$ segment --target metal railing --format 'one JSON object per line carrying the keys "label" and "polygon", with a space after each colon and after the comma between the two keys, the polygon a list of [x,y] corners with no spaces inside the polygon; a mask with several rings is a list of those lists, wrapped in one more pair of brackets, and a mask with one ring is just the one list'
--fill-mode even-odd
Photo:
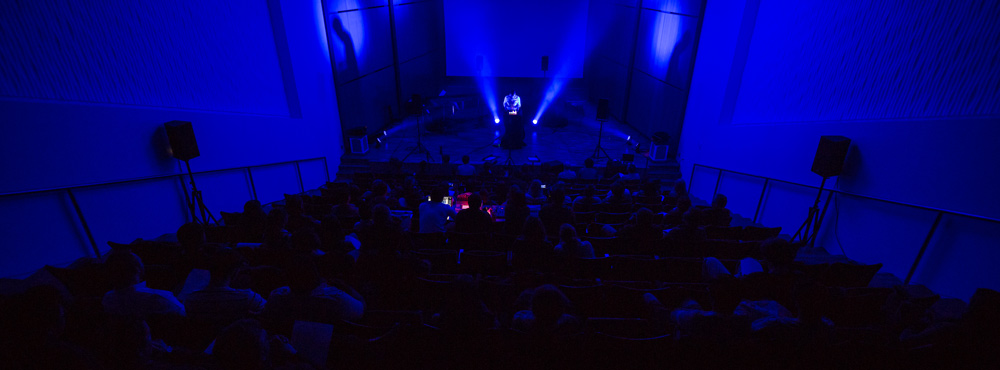
{"label": "metal railing", "polygon": [[[917,254],[905,279],[903,284],[909,284],[939,225],[944,215],[952,215],[1000,224],[1000,219],[950,210],[885,199],[828,188],[823,188],[822,191],[827,192],[826,204],[828,204],[833,194],[843,195],[863,199],[935,212],[936,216]],[[703,168],[718,171],[713,194],[709,199],[713,199],[718,192],[723,175],[727,173],[756,178],[765,180],[756,208],[753,218],[753,223],[757,224],[763,202],[766,197],[771,181],[817,190],[821,187],[788,181],[710,166],[698,164],[692,166],[691,178],[688,184],[688,189],[692,189],[695,172],[698,168]]]}
{"label": "metal railing", "polygon": [[[45,193],[66,192],[73,206],[79,221],[86,234],[96,256],[100,256],[100,250],[73,190],[75,190],[157,180],[175,178],[180,181],[185,194],[185,198],[189,198],[189,191],[185,178],[188,174],[183,172],[173,174],[161,175],[105,182],[21,191],[2,193],[0,198],[22,195],[29,195]],[[300,164],[306,162],[323,161],[327,182],[330,180],[328,161],[326,157],[317,157],[312,158],[229,168],[192,172],[196,175],[235,171],[244,171],[248,178],[253,199],[258,200],[255,184],[253,178],[252,169],[290,164],[294,164],[298,180],[300,193],[305,191]]]}

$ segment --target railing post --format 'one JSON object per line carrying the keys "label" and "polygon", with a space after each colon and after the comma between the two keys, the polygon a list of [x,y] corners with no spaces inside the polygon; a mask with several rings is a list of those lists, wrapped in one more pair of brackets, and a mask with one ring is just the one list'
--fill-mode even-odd
{"label": "railing post", "polygon": [[91,230],[84,216],[76,198],[71,188],[67,188],[67,193],[69,196],[74,208],[76,213],[87,236],[94,252],[96,258],[100,258],[101,256],[98,246],[95,240]]}
{"label": "railing post", "polygon": [[915,259],[904,281],[904,285],[908,285],[910,282],[934,234],[944,214],[944,213],[939,211]]}
{"label": "railing post", "polygon": [[296,161],[295,164],[295,168],[297,173],[299,185],[300,187],[300,194],[305,193],[304,188],[301,171],[300,169],[300,165],[298,161]]}
{"label": "railing post", "polygon": [[327,157],[325,157],[321,158],[323,159],[326,177],[328,184],[330,181],[330,176],[328,162]]}
{"label": "railing post", "polygon": [[713,193],[712,197],[708,200],[710,204],[718,193],[718,191],[721,181],[723,174],[723,169],[718,169],[719,173],[717,177],[717,181]]}
{"label": "railing post", "polygon": [[251,167],[245,167],[246,172],[249,178],[252,194],[254,200],[259,200],[257,194],[255,187],[255,185],[252,174]]}
{"label": "railing post", "polygon": [[761,210],[762,203],[766,194],[768,187],[770,178],[765,178],[764,185],[762,189],[752,222],[755,224],[757,224],[759,214]]}
{"label": "railing post", "polygon": [[[693,189],[693,181],[695,177],[695,175],[696,169],[700,166],[697,164],[693,164],[691,174],[689,180],[686,185],[686,189],[687,189],[689,194],[690,194],[690,190]],[[683,181],[683,178],[680,180]]]}

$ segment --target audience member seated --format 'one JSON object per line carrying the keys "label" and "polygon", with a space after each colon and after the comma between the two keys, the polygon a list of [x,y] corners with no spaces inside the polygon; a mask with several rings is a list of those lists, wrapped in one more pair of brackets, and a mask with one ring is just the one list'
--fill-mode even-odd
{"label": "audience member seated", "polygon": [[596,180],[598,177],[598,171],[594,167],[594,162],[592,158],[588,158],[584,160],[584,167],[580,169],[577,173],[577,178],[583,180]]}
{"label": "audience member seated", "polygon": [[621,238],[625,238],[637,241],[650,241],[663,239],[664,236],[663,231],[660,227],[654,224],[654,218],[655,214],[647,208],[641,208],[634,214],[634,224],[628,224],[623,226],[622,230],[617,232],[615,235]]}
{"label": "audience member seated", "polygon": [[274,250],[279,250],[287,248],[288,241],[291,235],[285,229],[288,217],[287,213],[284,209],[278,208],[273,208],[268,214],[267,224],[264,233],[264,242],[262,246]]}
{"label": "audience member seated", "polygon": [[529,184],[528,191],[525,195],[526,195],[526,200],[528,205],[539,205],[544,204],[547,198],[544,194],[542,187],[542,184],[540,180],[535,179]]}
{"label": "audience member seated", "polygon": [[596,196],[596,189],[594,185],[587,185],[584,190],[583,194],[579,196],[573,201],[572,208],[573,212],[592,212],[595,208],[594,206],[602,203],[602,200]]}
{"label": "audience member seated", "polygon": [[259,295],[248,289],[242,290],[230,288],[230,282],[244,264],[242,256],[237,252],[229,248],[221,248],[209,256],[210,281],[206,287],[187,296],[184,303],[188,317],[197,322],[208,324],[221,328],[243,318],[259,314],[263,311],[266,301]]}
{"label": "audience member seated", "polygon": [[528,216],[522,228],[524,233],[515,241],[513,247],[512,265],[516,268],[521,268],[548,271],[551,266],[554,250],[552,244],[548,241],[545,229],[541,221],[536,217]]}
{"label": "audience member seated", "polygon": [[733,276],[739,277],[747,289],[743,292],[749,299],[758,300],[773,300],[785,307],[794,307],[792,292],[795,285],[803,283],[805,277],[796,271],[793,264],[799,247],[782,238],[771,238],[762,242],[760,247],[763,260],[759,261],[752,258],[746,258],[740,261],[739,271],[735,274],[727,270],[720,261],[714,257],[705,257],[703,272],[706,279],[711,280]]}
{"label": "audience member seated", "polygon": [[714,199],[710,208],[702,210],[702,223],[706,226],[729,226],[731,222],[732,218],[730,210],[726,209],[727,199],[725,195],[721,194],[717,194]]}
{"label": "audience member seated", "polygon": [[620,174],[620,178],[623,180],[640,180],[640,175],[637,168],[633,164],[629,164],[624,173]]}
{"label": "audience member seated", "polygon": [[285,326],[297,320],[330,323],[334,323],[341,320],[355,320],[360,319],[364,311],[364,305],[362,297],[349,287],[343,284],[328,285],[320,276],[312,257],[303,255],[294,256],[289,266],[295,267],[285,270],[290,285],[273,290],[270,294],[264,309],[267,317]]}
{"label": "audience member seated", "polygon": [[338,188],[333,191],[333,200],[335,204],[332,208],[332,212],[331,215],[341,219],[355,219],[361,217],[358,209],[355,205],[351,204],[351,199],[350,190],[347,188]]}
{"label": "audience member seated", "polygon": [[[421,189],[417,184],[416,179],[412,176],[407,176],[401,186],[396,189],[393,199],[398,199],[401,205],[407,209],[414,210],[423,202],[426,196],[423,193]],[[394,208],[391,205],[390,208]]]}
{"label": "audience member seated", "polygon": [[633,200],[623,181],[618,180],[612,184],[609,194],[604,201],[606,204],[613,205],[625,205],[630,207],[633,203]]}
{"label": "audience member seated", "polygon": [[161,340],[152,340],[149,326],[144,320],[133,318],[112,318],[108,320],[106,337],[102,338],[106,341],[106,350],[104,362],[112,369],[172,369],[177,368],[168,360],[173,349]]}
{"label": "audience member seated", "polygon": [[476,173],[476,167],[470,164],[470,157],[467,155],[463,155],[462,160],[462,164],[457,167],[457,175],[462,176],[474,176]]}
{"label": "audience member seated", "polygon": [[692,209],[692,204],[690,198],[686,196],[683,196],[679,198],[678,197],[675,207],[666,213],[664,217],[664,223],[668,225],[680,225],[683,221],[683,217],[685,213]]}
{"label": "audience member seated", "polygon": [[568,313],[571,302],[559,289],[552,285],[543,285],[531,291],[523,293],[531,295],[530,302],[531,309],[517,312],[512,319],[511,327],[516,330],[532,334],[546,335],[559,334],[563,335],[577,333],[580,329],[580,321]]}
{"label": "audience member seated", "polygon": [[700,212],[696,209],[690,209],[684,213],[681,225],[669,230],[666,235],[666,239],[671,242],[677,244],[691,244],[701,242],[707,240],[706,231],[700,228]]}
{"label": "audience member seated", "polygon": [[[710,344],[717,345],[731,342],[748,337],[751,327],[751,319],[746,315],[735,312],[741,301],[739,293],[739,282],[734,278],[730,278],[717,280],[709,287],[712,306],[712,310],[705,310],[696,302],[692,300],[687,300],[671,313],[671,320],[679,338],[691,339],[700,344]],[[651,301],[647,297],[647,302]]]}
{"label": "audience member seated", "polygon": [[379,256],[391,255],[402,249],[406,249],[407,240],[400,222],[391,215],[389,207],[383,204],[375,206],[372,212],[373,216],[371,220],[367,220],[360,223],[357,231],[357,235],[361,243],[361,252],[366,255]]}
{"label": "audience member seated", "polygon": [[371,215],[366,213],[374,208],[373,207],[379,204],[386,204],[391,206],[389,199],[390,189],[387,183],[381,180],[375,180],[371,186],[372,190],[366,193],[363,197],[365,206],[362,209],[366,211],[364,216],[367,220]]}
{"label": "audience member seated", "polygon": [[480,334],[487,330],[499,326],[496,317],[486,305],[482,299],[478,283],[471,275],[459,275],[454,281],[449,296],[445,297],[445,303],[442,311],[433,315],[431,319],[431,324],[451,334],[473,335]]}
{"label": "audience member seated", "polygon": [[674,198],[688,197],[688,193],[687,191],[685,182],[682,180],[677,180],[674,184],[673,189],[669,195]]}
{"label": "audience member seated", "polygon": [[105,294],[102,300],[102,305],[107,313],[114,315],[144,318],[152,314],[168,314],[185,315],[185,308],[175,297],[172,292],[148,288],[142,278],[145,270],[140,258],[129,251],[114,251],[109,255],[104,263],[108,278],[112,285],[113,289]]}
{"label": "audience member seated", "polygon": [[448,217],[455,217],[456,213],[452,207],[442,202],[448,193],[448,188],[443,185],[438,185],[432,192],[430,201],[422,203],[419,207],[419,233],[426,233],[445,232]]}
{"label": "audience member seated", "polygon": [[269,335],[256,320],[246,319],[234,323],[223,330],[217,338],[212,349],[212,354],[219,368],[223,370],[254,370],[277,369],[300,369],[305,370],[319,368],[323,368],[325,364],[312,364],[299,356],[286,337],[278,335]]}
{"label": "audience member seated", "polygon": [[577,173],[573,171],[568,167],[564,166],[563,172],[562,170],[558,175],[558,179],[572,180],[577,178]]}
{"label": "audience member seated", "polygon": [[577,236],[575,228],[569,224],[562,224],[559,228],[559,244],[555,246],[554,251],[557,257],[562,259],[581,258],[595,258],[593,247],[588,241],[581,241]]}
{"label": "audience member seated", "polygon": [[492,231],[493,220],[489,213],[482,210],[482,197],[477,193],[473,193],[468,196],[468,202],[469,208],[461,210],[455,217],[455,231],[461,233],[487,233]]}
{"label": "audience member seated", "polygon": [[255,200],[249,200],[244,205],[244,210],[239,219],[239,224],[236,225],[240,236],[240,242],[253,242],[257,243],[262,242],[263,232],[267,222],[267,215],[263,210],[259,201]]}
{"label": "audience member seated", "polygon": [[646,204],[661,204],[663,200],[663,197],[660,192],[660,187],[661,185],[659,180],[647,180],[634,198],[637,203]]}
{"label": "audience member seated", "polygon": [[297,195],[291,195],[286,197],[286,203],[285,207],[288,214],[288,220],[285,227],[289,231],[294,233],[302,229],[314,229],[319,225],[319,221],[306,214],[302,198]]}
{"label": "audience member seated", "polygon": [[572,210],[564,205],[565,194],[561,188],[556,188],[550,195],[548,204],[542,207],[538,213],[539,217],[545,226],[546,230],[550,232],[551,236],[555,236],[555,232],[559,230],[560,225],[565,224],[572,224],[575,222]]}
{"label": "audience member seated", "polygon": [[525,195],[517,185],[512,185],[508,193],[507,200],[504,206],[504,218],[503,233],[510,235],[520,235],[524,226],[526,220],[530,215],[530,210],[527,205]]}
{"label": "audience member seated", "polygon": [[0,297],[0,333],[0,343],[3,349],[0,353],[3,362],[0,367],[11,369],[99,369],[98,365],[89,353],[62,338],[66,323],[65,312],[60,302],[60,292],[50,284],[33,287],[22,293],[8,297]]}
{"label": "audience member seated", "polygon": [[205,268],[207,259],[204,252],[206,241],[205,229],[201,224],[194,222],[184,224],[178,228],[176,234],[180,247],[184,254],[185,266],[181,266],[182,269],[197,268]]}
{"label": "audience member seated", "polygon": [[320,225],[318,232],[321,241],[321,245],[320,249],[327,254],[343,254],[353,252],[360,248],[361,244],[359,240],[345,235],[340,219],[334,216],[328,216],[323,219]]}

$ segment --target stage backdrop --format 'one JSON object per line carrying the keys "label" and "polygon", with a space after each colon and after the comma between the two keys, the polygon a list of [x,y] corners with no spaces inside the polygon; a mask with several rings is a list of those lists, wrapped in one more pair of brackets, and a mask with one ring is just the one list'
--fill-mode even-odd
{"label": "stage backdrop", "polygon": [[445,18],[447,75],[452,76],[478,76],[477,65],[477,55],[483,55],[483,75],[497,77],[543,77],[541,69],[541,57],[546,55],[550,57],[548,77],[582,78],[588,6],[589,2],[577,0],[524,0],[490,1],[445,0]]}

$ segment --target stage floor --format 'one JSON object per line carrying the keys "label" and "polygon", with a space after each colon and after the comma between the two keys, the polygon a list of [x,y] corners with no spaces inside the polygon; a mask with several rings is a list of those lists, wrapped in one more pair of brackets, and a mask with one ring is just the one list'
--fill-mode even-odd
{"label": "stage floor", "polygon": [[[509,151],[515,165],[530,163],[528,157],[536,157],[542,162],[557,160],[569,166],[582,166],[585,159],[593,155],[597,144],[600,124],[596,119],[596,106],[586,102],[582,121],[570,120],[568,125],[560,128],[545,126],[542,121],[537,125],[532,125],[529,118],[525,116],[525,139],[526,147]],[[495,155],[498,162],[503,163],[507,157],[507,150],[498,147],[498,138],[502,133],[502,124],[494,124],[491,116],[484,120],[476,119],[458,124],[443,132],[429,132],[422,126],[421,142],[429,151],[432,158],[431,163],[441,163],[441,152],[450,155],[450,163],[461,163],[462,155],[469,155],[473,164],[482,164],[486,156]],[[426,155],[415,153],[408,155],[417,142],[416,119],[409,118],[390,131],[382,147],[373,147],[365,155],[350,155],[355,158],[363,158],[375,162],[387,162],[393,157],[408,163],[417,163],[427,159]],[[632,128],[613,119],[605,121],[601,144],[611,159],[621,159],[624,153],[636,153],[625,144],[628,137],[639,138],[640,134]],[[636,160],[636,167],[645,167],[645,161]],[[594,160],[598,166],[606,163],[607,159]],[[649,140],[642,137],[643,147],[648,146]]]}

